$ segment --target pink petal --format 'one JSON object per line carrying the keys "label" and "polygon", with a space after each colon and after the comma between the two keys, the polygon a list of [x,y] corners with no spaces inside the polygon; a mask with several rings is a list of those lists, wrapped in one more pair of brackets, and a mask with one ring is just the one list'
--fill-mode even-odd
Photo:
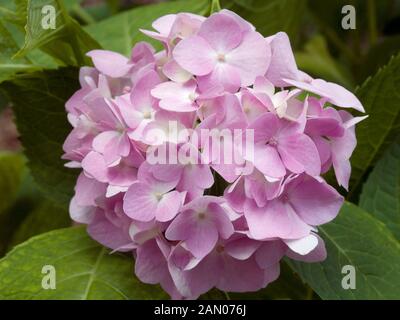
{"label": "pink petal", "polygon": [[316,176],[320,174],[321,168],[321,163],[318,152],[317,148],[311,138],[306,135],[302,134],[298,134],[296,135],[288,136],[280,138],[278,144],[278,150],[283,162],[287,168],[294,173],[299,173],[306,172],[312,176]]}
{"label": "pink petal", "polygon": [[104,50],[93,50],[89,52],[88,51],[87,56],[91,57],[94,65],[100,72],[108,76],[115,78],[123,77],[128,73],[132,66],[128,64],[128,59],[124,56],[118,53],[110,51]]}
{"label": "pink petal", "polygon": [[266,40],[257,32],[249,32],[244,35],[242,43],[236,48],[229,53],[226,57],[226,63],[234,67],[238,70],[241,80],[241,86],[248,86],[253,84],[257,76],[261,76],[265,74],[270,63],[271,52]]}
{"label": "pink petal", "polygon": [[238,260],[246,260],[255,253],[258,248],[260,247],[261,243],[261,242],[250,239],[246,237],[241,237],[239,238],[228,242],[225,246],[225,252],[231,256],[232,257]]}
{"label": "pink petal", "polygon": [[198,224],[196,227],[191,229],[192,234],[185,242],[190,252],[196,257],[201,258],[207,255],[215,246],[217,242],[218,238],[218,233],[216,228],[211,224]]}
{"label": "pink petal", "polygon": [[136,252],[135,267],[135,274],[142,282],[152,284],[156,284],[162,282],[165,278],[169,277],[169,274],[167,265],[167,261],[163,255],[155,240],[151,240],[146,242],[138,247]]}
{"label": "pink petal", "polygon": [[339,160],[335,159],[333,162],[333,165],[336,178],[339,185],[343,187],[347,190],[348,190],[349,186],[349,182],[351,174],[351,164],[349,160]]}
{"label": "pink petal", "polygon": [[182,191],[187,191],[189,198],[193,198],[199,196],[203,194],[204,189],[209,188],[213,185],[214,181],[213,175],[209,166],[200,164],[198,165],[193,165],[185,166],[183,170],[181,179],[177,186],[177,190]]}
{"label": "pink petal", "polygon": [[150,221],[154,218],[157,208],[158,203],[157,198],[152,192],[153,190],[149,185],[137,182],[133,184],[128,190],[124,196],[123,209],[126,215],[133,219],[146,222]]}
{"label": "pink petal", "polygon": [[275,147],[267,145],[257,144],[254,149],[254,160],[246,159],[253,162],[254,166],[264,174],[270,177],[279,178],[283,177],[286,173],[286,170],[280,157]]}
{"label": "pink petal", "polygon": [[318,136],[311,137],[317,148],[321,162],[322,168],[321,166],[321,170],[322,174],[328,168],[325,166],[330,166],[331,152],[330,142],[326,139],[322,137]]}
{"label": "pink petal", "polygon": [[90,108],[89,114],[90,118],[100,126],[106,126],[108,130],[113,129],[120,124],[119,120],[115,113],[113,109],[113,105],[106,102],[106,98],[95,96],[93,97],[86,97],[85,100]]}
{"label": "pink petal", "polygon": [[225,189],[224,196],[224,197],[228,202],[231,207],[236,211],[239,212],[243,212],[244,203],[246,199],[246,197],[244,189],[244,179],[240,177],[229,187]]}
{"label": "pink petal", "polygon": [[179,211],[181,207],[184,202],[186,194],[185,192],[171,191],[163,196],[157,207],[156,214],[156,220],[163,222],[169,221],[174,218]]}
{"label": "pink petal", "polygon": [[168,40],[168,36],[164,34],[160,34],[160,33],[148,30],[143,29],[139,29],[142,33],[149,37],[162,42],[166,43]]}
{"label": "pink petal", "polygon": [[190,210],[182,213],[175,218],[167,229],[165,234],[167,239],[174,241],[175,240],[180,240],[184,241],[189,251],[197,258],[202,258],[208,254],[216,245],[218,238],[218,232],[216,227],[212,221],[208,219],[199,219],[198,214],[194,211]]}
{"label": "pink petal", "polygon": [[191,213],[186,212],[182,212],[184,213],[179,214],[172,222],[167,229],[165,233],[166,238],[169,240],[184,240],[191,236],[191,228],[193,227],[194,223],[193,219],[191,219],[190,214]]}
{"label": "pink petal", "polygon": [[91,206],[82,206],[78,205],[74,196],[71,200],[70,202],[69,209],[70,216],[72,220],[78,223],[88,224],[89,223],[93,220],[95,212],[95,208]]}
{"label": "pink petal", "polygon": [[161,100],[159,104],[160,108],[168,111],[181,112],[189,112],[197,110],[198,108],[194,101],[197,96],[196,91],[196,83],[193,79],[184,84],[177,83],[170,81],[159,84],[155,88],[151,90],[151,94],[155,97]]}
{"label": "pink petal", "polygon": [[254,142],[256,143],[260,142],[265,143],[269,141],[277,132],[279,128],[279,121],[275,114],[269,113],[265,113],[259,117],[248,126],[248,129],[254,130]]}
{"label": "pink petal", "polygon": [[137,42],[132,49],[131,54],[130,61],[135,64],[135,69],[137,66],[137,64],[143,66],[150,63],[155,61],[154,52],[155,51],[153,47],[148,43],[143,41],[139,42]]}
{"label": "pink petal", "polygon": [[286,248],[283,242],[279,240],[275,240],[273,241],[267,241],[262,243],[262,244],[256,252],[255,257],[258,264],[261,268],[265,269],[274,265],[282,259],[286,252]]}
{"label": "pink petal", "polygon": [[82,163],[82,167],[86,173],[100,182],[104,182],[104,183],[108,182],[107,171],[106,163],[105,162],[103,157],[99,153],[92,151],[83,159]]}
{"label": "pink petal", "polygon": [[292,251],[303,256],[306,255],[312,251],[317,247],[318,243],[318,238],[313,234],[311,234],[307,236],[299,239],[285,240],[284,241],[286,244],[290,249]]}
{"label": "pink petal", "polygon": [[222,85],[226,91],[233,93],[237,91],[241,84],[241,80],[240,75],[238,69],[226,63],[217,63],[214,68],[212,72],[204,76],[198,76],[198,82],[199,88],[202,93],[204,92],[211,91],[216,87]]}
{"label": "pink petal", "polygon": [[302,255],[293,251],[289,249],[286,255],[290,258],[295,260],[307,262],[311,263],[316,262],[320,262],[326,259],[327,255],[327,254],[324,241],[317,235],[313,235],[318,239],[318,243],[317,245],[312,251],[305,255]]}
{"label": "pink petal", "polygon": [[189,80],[192,76],[192,74],[188,72],[181,67],[179,65],[176,61],[172,59],[165,63],[162,70],[165,76],[166,76],[173,81],[180,83],[183,83]]}
{"label": "pink petal", "polygon": [[170,164],[166,163],[168,164],[154,164],[151,169],[153,174],[156,179],[163,181],[175,181],[180,178],[183,172],[184,168],[182,165],[178,164]]}
{"label": "pink petal", "polygon": [[259,267],[254,258],[249,259],[244,261],[235,259],[229,256],[226,256],[224,266],[224,270],[223,274],[218,283],[217,288],[224,291],[245,292],[251,291],[255,291],[259,290],[265,286],[264,278],[264,271]]}
{"label": "pink petal", "polygon": [[326,223],[334,219],[337,215],[343,203],[343,197],[332,187],[325,182],[320,182],[312,178],[306,178],[303,182],[299,183],[295,188],[289,191],[290,195],[289,194],[290,201],[296,213],[300,216],[302,220],[311,225],[318,225]]}
{"label": "pink petal", "polygon": [[258,118],[264,113],[268,111],[268,110],[264,104],[253,94],[246,90],[242,92],[241,101],[242,107],[248,121],[251,122],[255,121]]}
{"label": "pink petal", "polygon": [[75,188],[75,200],[77,205],[82,206],[96,206],[95,200],[101,196],[103,196],[106,190],[106,184],[101,183],[93,179],[88,178],[84,173],[81,173],[78,178]]}
{"label": "pink petal", "polygon": [[118,136],[113,139],[110,143],[106,145],[104,152],[104,159],[106,163],[107,166],[111,166],[114,164],[119,163],[120,159],[128,156],[131,149],[131,144],[129,139],[127,135],[126,134],[117,132]]}
{"label": "pink petal", "polygon": [[328,82],[321,79],[315,79],[311,81],[311,83],[304,82],[287,79],[283,79],[288,83],[292,85],[302,89],[319,95],[322,97],[327,98],[329,102],[343,108],[353,108],[361,112],[365,112],[365,111],[361,103],[353,93],[342,87],[334,83]]}
{"label": "pink petal", "polygon": [[339,137],[343,136],[344,132],[344,128],[341,123],[341,122],[336,119],[330,118],[311,118],[307,120],[305,129],[306,133],[312,136],[315,135],[334,137]]}
{"label": "pink petal", "polygon": [[219,11],[220,14],[224,14],[229,16],[235,19],[235,20],[239,25],[242,31],[242,32],[255,31],[255,27],[250,23],[244,19],[234,12],[226,9],[221,9],[223,10]]}
{"label": "pink petal", "polygon": [[207,208],[212,220],[213,220],[218,230],[220,237],[224,239],[228,239],[234,232],[234,229],[232,223],[229,218],[229,217],[225,211],[219,204],[215,203],[210,203]]}
{"label": "pink petal", "polygon": [[152,27],[160,33],[163,34],[169,34],[170,31],[176,19],[177,15],[175,14],[169,14],[162,16],[152,22]]}
{"label": "pink petal", "polygon": [[[101,244],[114,250],[125,246],[132,243],[128,233],[121,228],[116,226],[109,220],[106,217],[103,213],[97,212],[93,220],[88,226],[87,231],[90,236]],[[126,250],[120,250],[123,251],[131,251],[128,249]]]}
{"label": "pink petal", "polygon": [[[223,272],[223,265],[221,260],[217,254],[211,254],[207,256],[197,264],[195,269],[186,271],[178,262],[182,259],[178,256],[186,256],[191,255],[188,251],[178,245],[173,250],[168,261],[169,270],[173,279],[175,285],[182,295],[189,299],[195,299],[202,294],[208,291],[216,285]],[[187,256],[184,260],[188,260]]]}
{"label": "pink petal", "polygon": [[200,76],[209,74],[213,69],[216,63],[215,52],[208,43],[208,42],[201,37],[197,36],[192,36],[179,42],[173,51],[173,56],[176,62],[184,69],[192,74]]}
{"label": "pink petal", "polygon": [[242,39],[242,33],[239,25],[234,18],[228,15],[216,13],[212,15],[207,19],[203,23],[200,28],[198,35],[205,39],[214,50],[218,53],[226,53],[238,46]]}
{"label": "pink petal", "polygon": [[152,108],[154,100],[150,94],[151,89],[152,89],[161,82],[159,75],[153,70],[151,70],[145,74],[139,79],[138,79],[133,88],[130,95],[130,99],[134,109],[140,111],[150,111]]}
{"label": "pink petal", "polygon": [[118,137],[119,137],[119,133],[116,131],[104,131],[99,134],[94,138],[93,143],[93,150],[97,152],[105,154],[104,153],[106,148],[108,144],[116,140],[114,139]]}
{"label": "pink petal", "polygon": [[259,208],[252,202],[247,203],[244,213],[249,227],[250,235],[255,239],[277,238],[288,239],[294,239],[305,236],[310,233],[311,228],[300,219],[290,205],[284,203],[279,200],[271,200],[264,208]]}
{"label": "pink petal", "polygon": [[275,86],[280,87],[284,87],[288,85],[283,79],[290,79],[297,80],[298,71],[296,63],[290,43],[290,41],[286,33],[282,32],[278,32],[272,39],[271,44],[271,52],[272,50],[271,62],[268,69],[266,74],[266,78],[272,82]]}

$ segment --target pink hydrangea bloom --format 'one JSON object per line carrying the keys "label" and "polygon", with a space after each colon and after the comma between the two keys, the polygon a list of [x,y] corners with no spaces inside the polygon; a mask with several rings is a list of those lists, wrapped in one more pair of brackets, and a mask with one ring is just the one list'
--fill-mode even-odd
{"label": "pink hydrangea bloom", "polygon": [[130,58],[107,50],[95,50],[88,53],[95,67],[80,68],[80,88],[66,103],[68,118],[73,128],[64,145],[66,166],[81,169],[70,205],[70,215],[75,222],[86,224],[91,237],[114,251],[132,252],[135,259],[135,274],[142,282],[159,285],[175,299],[195,299],[214,287],[224,291],[243,292],[260,290],[279,277],[279,262],[284,257],[311,263],[324,260],[327,254],[323,240],[318,235],[318,227],[337,217],[344,198],[321,176],[332,169],[339,185],[348,190],[351,171],[349,159],[356,145],[355,125],[366,117],[355,117],[340,108],[351,108],[364,113],[361,102],[349,91],[336,84],[312,78],[297,68],[288,36],[283,31],[265,38],[249,23],[231,11],[223,10],[207,18],[187,13],[172,14],[161,17],[152,24],[155,31],[141,31],[164,44],[164,49],[157,53],[148,43],[140,42],[134,46]]}

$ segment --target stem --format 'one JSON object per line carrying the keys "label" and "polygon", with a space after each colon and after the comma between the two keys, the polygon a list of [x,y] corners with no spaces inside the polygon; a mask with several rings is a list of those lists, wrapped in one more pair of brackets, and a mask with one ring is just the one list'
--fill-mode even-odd
{"label": "stem", "polygon": [[79,5],[75,5],[71,10],[71,13],[75,15],[86,24],[91,24],[96,22],[96,20],[86,11]]}
{"label": "stem", "polygon": [[370,44],[373,45],[377,42],[378,34],[377,29],[376,12],[375,1],[373,0],[368,0],[367,5],[368,23],[370,42]]}
{"label": "stem", "polygon": [[70,29],[69,36],[70,41],[70,45],[72,49],[77,62],[78,66],[83,66],[85,63],[85,59],[81,52],[79,48],[79,43],[76,34],[72,28],[72,23],[73,21],[67,12],[63,2],[58,0],[57,3],[61,12],[67,31],[68,33],[68,29]]}
{"label": "stem", "polygon": [[73,34],[70,38],[71,42],[71,46],[74,53],[74,55],[77,61],[78,66],[84,66],[85,64],[84,58],[82,55],[82,53],[79,48],[79,43],[76,36],[74,35]]}
{"label": "stem", "polygon": [[224,294],[227,300],[231,300],[230,296],[229,295],[226,291],[223,291]]}
{"label": "stem", "polygon": [[219,0],[212,0],[210,14],[212,14],[221,10],[221,6]]}

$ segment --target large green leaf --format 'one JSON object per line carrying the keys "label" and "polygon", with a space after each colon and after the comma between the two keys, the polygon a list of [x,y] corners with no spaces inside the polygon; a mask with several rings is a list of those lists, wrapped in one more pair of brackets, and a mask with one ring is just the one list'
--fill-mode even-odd
{"label": "large green leaf", "polygon": [[363,60],[359,72],[359,79],[362,81],[366,79],[369,75],[374,74],[382,67],[389,62],[392,56],[397,55],[400,51],[400,35],[395,35],[391,36],[385,37],[383,39],[373,46],[372,46]]}
{"label": "large green leaf", "polygon": [[25,151],[29,161],[28,165],[34,178],[45,195],[51,198],[60,206],[67,204],[72,196],[76,177],[74,170],[64,168],[62,159],[62,145],[67,135],[71,129],[68,123],[64,106],[66,101],[78,88],[78,70],[65,68],[63,69],[55,70],[21,76],[9,82],[4,82],[2,85],[13,104],[16,116],[16,121]]}
{"label": "large green leaf", "polygon": [[24,157],[20,154],[16,154],[7,152],[0,152],[0,215],[4,212],[11,207],[15,200],[24,174],[24,169],[25,161]]}
{"label": "large green leaf", "polygon": [[[108,250],[98,244],[90,238],[83,227],[75,227],[50,232],[33,238],[18,246],[0,261],[0,299],[79,299],[83,300],[106,299],[152,299],[167,298],[166,294],[157,286],[144,285],[133,276],[133,258],[118,253],[110,254]],[[41,269],[46,265],[54,266],[56,273],[56,289],[42,289],[42,280],[44,276]]]}
{"label": "large green leaf", "polygon": [[5,20],[6,20],[18,25],[22,27],[25,25],[26,21],[27,12],[26,11],[26,1],[28,0],[0,0],[0,15],[4,21]]}
{"label": "large green leaf", "polygon": [[34,182],[25,165],[24,172],[15,200],[9,208],[0,215],[0,257],[2,257],[7,251],[10,242],[15,232],[23,221],[37,206],[43,199]]}
{"label": "large green leaf", "polygon": [[[27,16],[25,28],[25,42],[23,46],[16,55],[17,58],[25,55],[32,50],[36,48],[40,48],[54,57],[67,64],[72,65],[82,65],[90,62],[84,54],[94,48],[100,48],[99,44],[82,29],[77,22],[70,17],[65,8],[62,0],[25,0]],[[55,10],[56,17],[55,28],[43,28],[43,22],[44,16],[42,12],[42,8],[47,5],[52,6]]]}
{"label": "large green leaf", "polygon": [[387,225],[387,227],[391,230],[398,240],[400,240],[400,143],[396,142],[388,149],[382,158],[378,162],[369,176],[367,181],[363,186],[362,192],[359,205],[363,208],[368,211]]}
{"label": "large green leaf", "polygon": [[12,57],[18,49],[17,45],[9,31],[8,31],[0,21],[0,83],[11,78],[17,73],[21,72],[25,72],[33,70],[38,69],[38,67],[33,66],[27,58],[12,59]]}
{"label": "large green leaf", "polygon": [[71,220],[68,211],[55,205],[50,200],[42,200],[34,210],[27,215],[27,216],[13,233],[13,237],[7,247],[11,248],[27,240],[31,237],[40,234],[50,231],[71,226]]}
{"label": "large green leaf", "polygon": [[290,38],[293,42],[299,34],[299,28],[307,2],[303,0],[271,0],[267,1],[263,0],[227,0],[221,1],[221,5],[234,11],[252,23],[257,29],[261,33],[265,36],[269,36],[277,32],[284,31],[288,33]]}
{"label": "large green leaf", "polygon": [[40,234],[49,231],[66,227],[71,226],[71,221],[67,209],[55,205],[43,196],[30,174],[28,169],[25,164],[23,171],[21,182],[19,186],[15,201],[9,207],[0,217],[0,258],[16,245],[26,240],[32,236]]}
{"label": "large green leaf", "polygon": [[[0,0],[0,17],[4,26],[17,45],[16,47],[9,50],[10,57],[15,55],[25,44],[25,30],[24,28],[26,24],[27,14],[27,0],[14,0],[16,4],[9,0]],[[29,50],[25,56],[34,66],[49,69],[53,69],[57,67],[57,64],[54,58],[39,49]],[[68,7],[71,8],[71,3],[76,5],[76,0],[68,1]],[[23,61],[21,59],[12,59],[13,62],[20,60]],[[68,52],[72,49],[67,48],[66,52]]]}
{"label": "large green leaf", "polygon": [[364,106],[369,118],[359,124],[356,131],[358,144],[351,159],[352,167],[352,174],[350,183],[351,195],[354,197],[367,171],[374,165],[386,148],[397,137],[400,132],[400,55],[395,56],[397,57],[392,58],[389,64],[382,69],[374,76],[366,81],[356,92]]}
{"label": "large green leaf", "polygon": [[151,23],[162,15],[181,12],[190,12],[202,15],[208,13],[210,2],[207,0],[182,0],[178,1],[172,1],[158,4],[142,6],[113,16],[98,23],[88,26],[85,30],[99,42],[102,46],[108,50],[113,50],[121,53],[127,55],[131,52],[132,47],[136,42],[144,40],[151,42],[152,44],[160,46],[160,44],[151,40],[151,39],[140,32],[139,28],[144,29],[151,29]]}
{"label": "large green leaf", "polygon": [[[383,223],[373,217],[362,209],[350,203],[345,203],[338,217],[332,222],[320,228],[320,234],[325,241],[327,252],[327,259],[321,263],[305,263],[290,261],[290,264],[294,269],[316,292],[323,299],[398,299],[400,283],[400,245]],[[341,284],[343,279],[342,268],[347,265],[354,266],[356,273],[356,289],[344,289]]]}

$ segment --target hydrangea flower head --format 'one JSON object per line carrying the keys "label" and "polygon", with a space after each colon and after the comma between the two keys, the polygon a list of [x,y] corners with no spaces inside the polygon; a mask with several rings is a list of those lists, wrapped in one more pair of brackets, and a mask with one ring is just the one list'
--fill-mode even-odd
{"label": "hydrangea flower head", "polygon": [[361,102],[348,90],[336,84],[313,78],[298,69],[287,34],[280,32],[265,38],[249,23],[231,11],[222,10],[206,18],[188,13],[171,14],[159,18],[153,24],[154,31],[141,30],[147,35],[161,42],[165,48],[157,53],[148,43],[141,42],[134,45],[130,58],[107,50],[95,50],[88,53],[95,67],[81,67],[80,76],[81,87],[66,104],[69,120],[73,128],[65,142],[64,149],[68,167],[82,168],[70,206],[70,215],[76,222],[88,225],[88,233],[97,241],[115,251],[132,252],[135,259],[135,274],[142,282],[159,285],[175,299],[194,299],[213,288],[236,292],[258,291],[279,277],[279,262],[283,257],[310,262],[322,261],[327,255],[323,241],[318,235],[318,226],[335,219],[344,199],[322,176],[332,169],[340,186],[348,189],[351,170],[349,159],[356,145],[355,125],[366,117],[355,117],[342,108],[351,108],[364,113]]}

